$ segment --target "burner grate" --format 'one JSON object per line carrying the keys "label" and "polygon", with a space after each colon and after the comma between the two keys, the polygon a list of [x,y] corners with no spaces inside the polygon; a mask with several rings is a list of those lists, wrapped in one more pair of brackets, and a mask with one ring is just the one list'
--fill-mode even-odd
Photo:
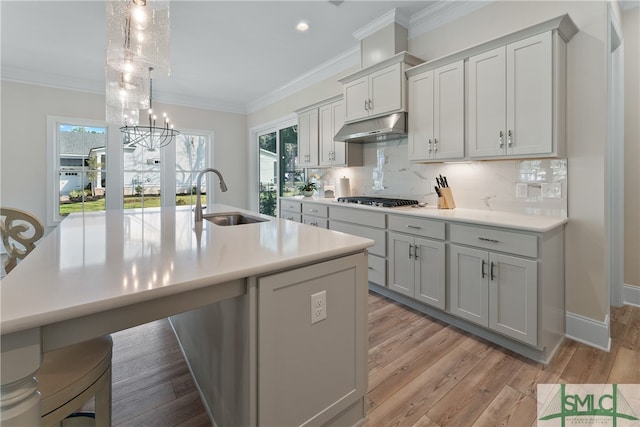
{"label": "burner grate", "polygon": [[419,204],[417,200],[374,197],[358,196],[360,197],[339,197],[337,202],[346,203],[353,203],[373,206],[384,207],[394,207],[415,205]]}

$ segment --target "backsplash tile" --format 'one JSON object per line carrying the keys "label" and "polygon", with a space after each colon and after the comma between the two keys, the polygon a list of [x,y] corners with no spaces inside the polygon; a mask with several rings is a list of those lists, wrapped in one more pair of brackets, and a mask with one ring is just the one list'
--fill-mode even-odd
{"label": "backsplash tile", "polygon": [[[567,159],[478,161],[457,163],[412,164],[408,159],[407,138],[378,143],[371,143],[363,145],[364,157],[364,166],[360,167],[321,169],[310,169],[310,176],[314,176],[319,183],[321,194],[324,185],[337,185],[341,177],[350,177],[352,195],[366,195],[386,197],[397,197],[414,199],[436,205],[437,199],[434,189],[435,177],[441,174],[446,177],[451,188],[457,207],[565,217],[567,216]],[[520,199],[516,197],[516,183],[527,184],[527,197]],[[545,195],[555,198],[543,197],[542,184],[554,183],[545,187]]]}

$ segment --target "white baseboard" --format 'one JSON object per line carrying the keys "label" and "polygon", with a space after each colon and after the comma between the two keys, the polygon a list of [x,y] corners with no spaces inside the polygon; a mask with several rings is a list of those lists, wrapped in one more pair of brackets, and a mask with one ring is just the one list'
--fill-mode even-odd
{"label": "white baseboard", "polygon": [[624,285],[623,294],[624,304],[636,306],[640,306],[640,287],[626,284]]}
{"label": "white baseboard", "polygon": [[566,312],[566,337],[582,343],[609,352],[611,343],[609,331],[609,316],[608,314],[603,322],[599,321],[579,315],[574,313]]}

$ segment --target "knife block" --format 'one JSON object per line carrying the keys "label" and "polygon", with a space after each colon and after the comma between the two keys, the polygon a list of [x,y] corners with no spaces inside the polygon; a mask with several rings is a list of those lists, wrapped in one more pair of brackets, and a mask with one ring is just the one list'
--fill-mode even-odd
{"label": "knife block", "polygon": [[442,196],[438,198],[438,209],[453,209],[456,207],[450,187],[439,188]]}

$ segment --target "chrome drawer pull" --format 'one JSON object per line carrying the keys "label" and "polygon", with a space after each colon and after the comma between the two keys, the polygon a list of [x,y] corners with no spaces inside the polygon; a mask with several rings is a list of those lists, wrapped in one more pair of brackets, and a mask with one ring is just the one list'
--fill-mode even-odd
{"label": "chrome drawer pull", "polygon": [[493,281],[495,280],[494,268],[495,266],[494,262],[491,262],[490,267],[490,280]]}
{"label": "chrome drawer pull", "polygon": [[413,246],[411,243],[409,246],[409,259],[411,259],[413,255],[412,252]]}
{"label": "chrome drawer pull", "polygon": [[491,239],[490,238],[478,237],[479,240],[488,242],[493,243],[500,243],[499,240]]}
{"label": "chrome drawer pull", "polygon": [[481,263],[481,277],[484,278],[486,277],[485,267],[486,261],[483,259]]}
{"label": "chrome drawer pull", "polygon": [[414,229],[422,229],[422,227],[413,225],[406,225],[406,227]]}

